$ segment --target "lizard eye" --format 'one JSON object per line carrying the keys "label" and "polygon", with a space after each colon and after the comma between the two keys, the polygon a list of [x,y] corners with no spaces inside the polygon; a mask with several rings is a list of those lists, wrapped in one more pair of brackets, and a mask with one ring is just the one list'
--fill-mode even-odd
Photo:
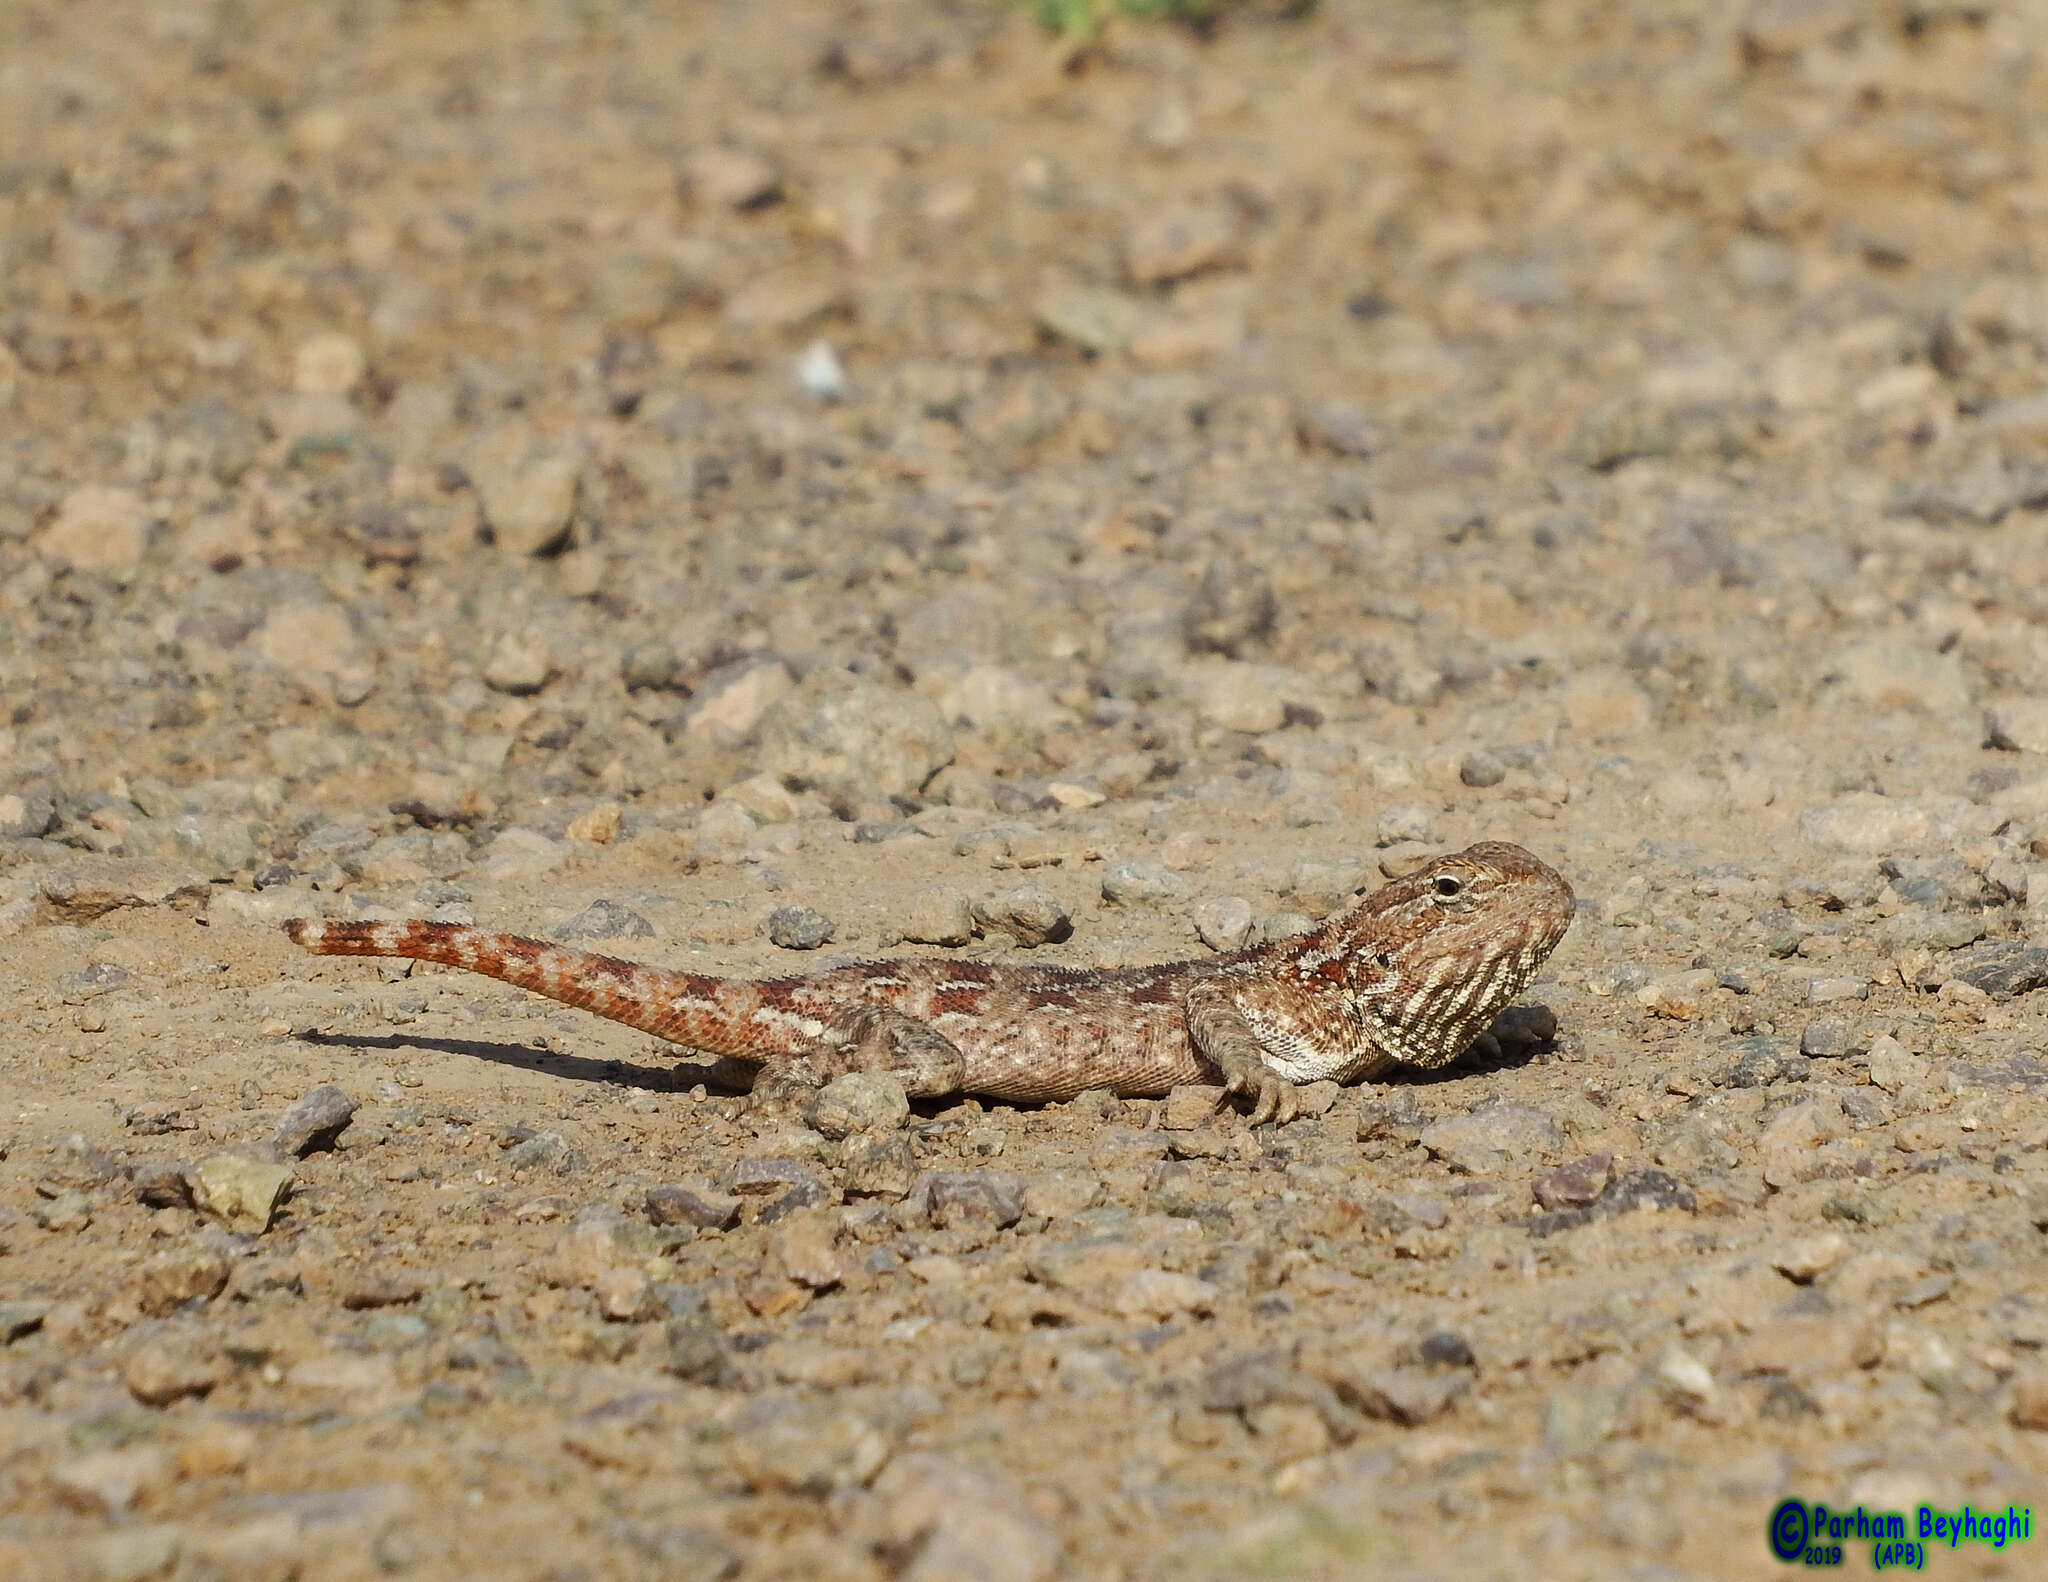
{"label": "lizard eye", "polygon": [[1462,893],[1464,886],[1463,881],[1452,875],[1444,875],[1436,877],[1431,885],[1435,896],[1447,899],[1455,897]]}

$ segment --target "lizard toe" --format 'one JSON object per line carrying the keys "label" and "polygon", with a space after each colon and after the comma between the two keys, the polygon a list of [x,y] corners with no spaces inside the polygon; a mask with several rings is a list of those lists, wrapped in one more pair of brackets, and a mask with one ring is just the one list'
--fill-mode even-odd
{"label": "lizard toe", "polygon": [[1263,1074],[1257,1079],[1258,1091],[1257,1099],[1248,1121],[1255,1126],[1270,1122],[1283,1126],[1297,1118],[1300,1112],[1298,1090],[1292,1082],[1272,1074]]}

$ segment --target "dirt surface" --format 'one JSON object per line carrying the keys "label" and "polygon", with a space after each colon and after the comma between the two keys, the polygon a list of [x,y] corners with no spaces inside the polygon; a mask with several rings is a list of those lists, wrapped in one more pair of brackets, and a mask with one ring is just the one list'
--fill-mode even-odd
{"label": "dirt surface", "polygon": [[[956,4],[9,2],[0,23],[0,1573],[101,1579],[340,1578],[1756,1577],[1776,1572],[1765,1529],[1784,1497],[1871,1512],[2029,1507],[2048,1467],[2048,1062],[2048,287],[2048,18],[2027,3],[1363,4],[1228,10],[1209,37],[1150,22],[1058,42],[1022,11]],[[1205,1094],[903,1109],[887,1089],[747,1094],[655,1041],[461,974],[299,956],[276,929],[289,916],[467,919],[686,967],[766,975],[889,950],[1092,965],[1169,959],[1301,927],[1434,849],[1514,839],[1568,874],[1582,911],[1530,1000],[1556,1012],[1556,1040],[1314,1100],[1309,1119],[1253,1131]],[[2039,1576],[2047,1537],[1929,1554],[1938,1575]]]}

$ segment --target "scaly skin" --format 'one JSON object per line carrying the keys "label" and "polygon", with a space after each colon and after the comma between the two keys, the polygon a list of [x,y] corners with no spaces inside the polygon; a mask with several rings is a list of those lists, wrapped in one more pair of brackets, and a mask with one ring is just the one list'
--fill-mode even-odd
{"label": "scaly skin", "polygon": [[667,971],[474,927],[418,922],[284,924],[287,935],[314,954],[404,957],[463,967],[704,1052],[756,1063],[803,1061],[819,1079],[851,1069],[889,1068],[919,1097],[964,1092],[1023,1102],[1061,1100],[1095,1088],[1133,1097],[1161,1095],[1178,1085],[1216,1083],[1253,1101],[1253,1121],[1294,1117],[1297,1083],[1370,1079],[1397,1062],[1427,1068],[1453,1061],[1526,986],[1570,926],[1575,899],[1565,879],[1524,849],[1492,841],[1443,857],[1367,896],[1358,906],[1309,933],[1205,960],[1099,970],[915,960],[860,963],[809,976],[756,981]]}

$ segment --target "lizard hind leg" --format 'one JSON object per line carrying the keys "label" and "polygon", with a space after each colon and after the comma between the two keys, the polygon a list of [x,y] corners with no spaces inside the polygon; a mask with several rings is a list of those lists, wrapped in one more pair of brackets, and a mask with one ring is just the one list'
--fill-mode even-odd
{"label": "lizard hind leg", "polygon": [[901,1080],[907,1094],[914,1098],[939,1098],[960,1092],[965,1084],[965,1058],[957,1046],[923,1021],[884,1005],[853,1006],[826,1029],[824,1051],[812,1059],[825,1078],[859,1070],[887,1071]]}

